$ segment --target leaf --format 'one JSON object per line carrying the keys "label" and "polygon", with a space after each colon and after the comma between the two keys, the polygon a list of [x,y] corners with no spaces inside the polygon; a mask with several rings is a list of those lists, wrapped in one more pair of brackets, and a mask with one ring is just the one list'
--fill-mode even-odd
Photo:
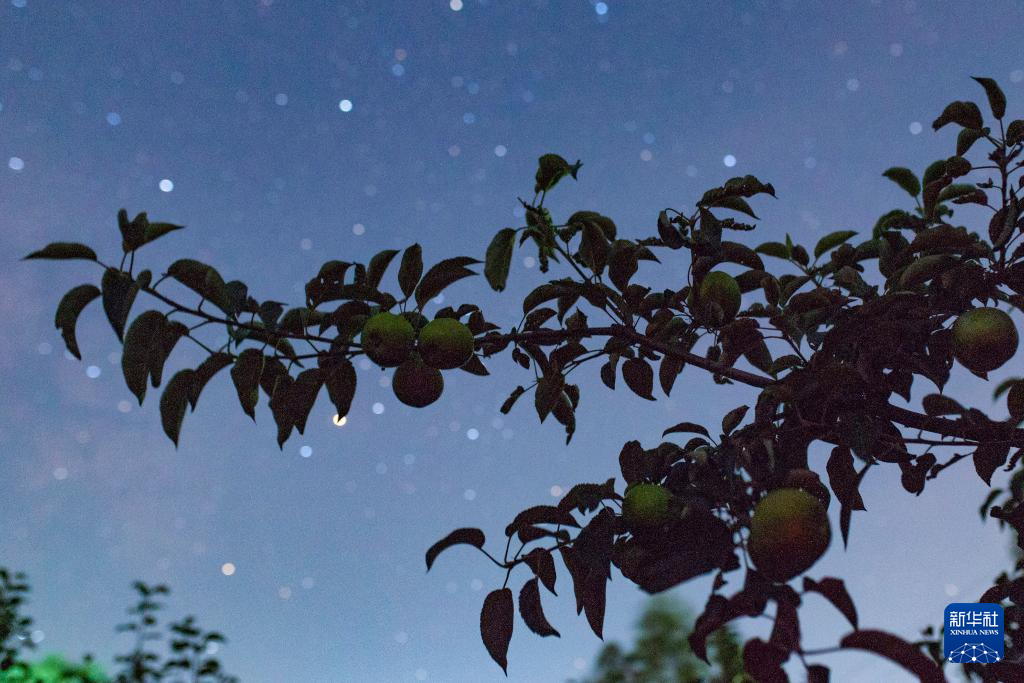
{"label": "leaf", "polygon": [[663,437],[673,433],[698,433],[710,438],[710,435],[706,428],[698,424],[690,422],[682,422],[668,429],[663,432]]}
{"label": "leaf", "polygon": [[519,608],[520,614],[529,629],[542,637],[551,636],[560,637],[559,632],[551,626],[544,615],[540,597],[539,587],[537,577],[527,581],[522,588],[519,595]]}
{"label": "leaf", "polygon": [[512,592],[509,588],[501,588],[493,591],[486,597],[482,608],[480,620],[480,631],[483,642],[492,659],[501,666],[507,676],[507,653],[513,630],[514,606]]}
{"label": "leaf", "polygon": [[159,336],[167,319],[160,311],[149,310],[137,316],[129,327],[125,336],[121,360],[122,371],[127,387],[137,398],[139,405],[142,405],[146,392],[155,347],[159,341]]}
{"label": "leaf", "polygon": [[916,175],[910,169],[903,167],[891,167],[881,174],[898,185],[912,197],[917,197],[921,190],[921,184]]}
{"label": "leaf", "polygon": [[69,352],[81,361],[81,356],[77,342],[76,333],[77,320],[85,307],[100,295],[100,290],[92,284],[84,284],[73,288],[64,295],[58,305],[55,317],[55,327],[61,331],[62,337]]}
{"label": "leaf", "polygon": [[105,313],[119,341],[123,340],[124,329],[132,306],[140,287],[140,283],[132,279],[128,274],[113,268],[108,268],[104,273],[101,283],[102,291],[102,301]]}
{"label": "leaf", "polygon": [[659,382],[662,389],[667,396],[670,395],[676,380],[685,365],[685,361],[681,357],[673,355],[666,355],[663,358],[659,367]]}
{"label": "leaf", "polygon": [[979,83],[984,89],[994,118],[1001,119],[1005,114],[1007,101],[1005,95],[993,78],[981,77],[972,77],[972,79]]}
{"label": "leaf", "polygon": [[808,680],[807,683],[829,683],[830,679],[830,671],[828,667],[818,664],[812,664],[807,667]]}
{"label": "leaf", "polygon": [[805,576],[803,580],[803,591],[808,592],[816,592],[824,597],[838,610],[843,614],[854,628],[858,629],[858,618],[855,605],[846,588],[844,582],[840,579],[829,577],[824,578],[819,582]]}
{"label": "leaf", "polygon": [[192,388],[192,392],[188,398],[193,410],[195,409],[202,390],[206,385],[219,371],[232,364],[233,358],[227,353],[218,352],[211,355],[196,368],[194,382]]}
{"label": "leaf", "polygon": [[335,408],[337,415],[343,417],[348,414],[357,386],[357,376],[353,365],[349,359],[343,358],[324,366],[325,376],[324,383],[327,389],[328,395]]}
{"label": "leaf", "polygon": [[481,262],[479,260],[468,257],[454,257],[440,262],[429,269],[416,288],[415,297],[418,307],[422,309],[428,301],[442,292],[446,287],[463,278],[478,274],[465,266]]}
{"label": "leaf", "polygon": [[393,249],[388,249],[380,252],[371,258],[366,271],[366,285],[375,289],[378,288],[388,267],[393,259],[397,255],[398,251]]}
{"label": "leaf", "polygon": [[526,391],[525,387],[521,386],[517,386],[511,393],[501,406],[500,411],[503,414],[508,414],[511,410],[515,403]]}
{"label": "leaf", "polygon": [[570,175],[575,179],[579,169],[583,165],[578,160],[574,165],[570,165],[564,158],[557,154],[547,153],[538,158],[538,168],[535,175],[535,194],[550,191],[565,175]]}
{"label": "leaf", "polygon": [[747,215],[759,221],[759,217],[755,214],[747,201],[741,197],[735,196],[726,196],[713,202],[708,205],[710,207],[715,207],[727,209],[739,212]]}
{"label": "leaf", "polygon": [[163,222],[158,222],[154,223],[147,223],[143,235],[143,240],[142,244],[146,244],[156,240],[165,235],[175,231],[183,229],[186,226]]}
{"label": "leaf", "polygon": [[1024,120],[1017,119],[1011,122],[1007,127],[1005,133],[1005,141],[1008,146],[1013,146],[1024,140]]}
{"label": "leaf", "polygon": [[534,403],[540,422],[543,423],[561,397],[562,389],[564,385],[564,379],[560,374],[552,377],[542,377],[537,380]]}
{"label": "leaf", "polygon": [[964,408],[955,400],[947,396],[939,394],[928,394],[922,400],[922,406],[926,414],[930,416],[960,415],[964,413]]}
{"label": "leaf", "polygon": [[838,246],[844,243],[857,234],[857,232],[852,230],[845,230],[830,233],[821,238],[817,243],[814,249],[814,254],[816,259],[825,253]]}
{"label": "leaf", "polygon": [[524,556],[524,562],[528,565],[535,575],[551,593],[557,595],[555,590],[556,578],[556,570],[551,551],[545,548],[535,548]]}
{"label": "leaf", "polygon": [[241,352],[235,362],[230,373],[238,395],[239,400],[245,413],[255,420],[255,407],[258,400],[258,389],[264,366],[264,356],[258,349],[250,348]]}
{"label": "leaf", "polygon": [[788,652],[771,644],[765,642],[759,638],[753,638],[745,643],[743,651],[744,670],[759,683],[788,683],[788,678],[781,665],[789,656]]}
{"label": "leaf", "polygon": [[497,232],[486,250],[484,273],[488,283],[494,291],[503,291],[506,285],[515,244],[516,229],[511,228],[504,228]]}
{"label": "leaf", "polygon": [[978,139],[983,138],[986,132],[982,129],[963,128],[958,134],[956,152],[957,156],[964,156]]}
{"label": "leaf", "polygon": [[638,248],[636,244],[627,240],[616,240],[611,246],[608,259],[609,267],[609,278],[619,291],[625,291],[631,278],[638,271]]}
{"label": "leaf", "polygon": [[895,635],[879,630],[856,630],[841,639],[840,644],[842,648],[862,649],[874,653],[891,660],[917,676],[922,683],[945,683],[945,678],[935,664],[916,647]]}
{"label": "leaf", "polygon": [[844,509],[861,510],[865,509],[862,497],[858,489],[859,477],[854,467],[853,457],[849,448],[838,446],[833,449],[826,466],[830,487]]}
{"label": "leaf", "polygon": [[175,374],[168,383],[161,397],[160,404],[161,421],[164,431],[177,448],[180,431],[186,408],[194,391],[195,371],[190,369],[184,369]]}
{"label": "leaf", "polygon": [[43,248],[31,253],[23,258],[23,260],[41,259],[54,260],[69,260],[76,259],[96,261],[97,257],[96,253],[88,246],[80,243],[62,242],[55,242],[47,245]]}
{"label": "leaf", "polygon": [[603,624],[606,608],[606,594],[608,577],[606,568],[591,568],[583,583],[582,593],[583,609],[589,625],[598,638],[603,638]]}
{"label": "leaf", "polygon": [[975,469],[978,475],[987,485],[991,485],[991,478],[993,473],[1006,462],[1009,452],[1010,446],[1006,444],[982,443],[977,448],[974,454],[973,459]]}
{"label": "leaf", "polygon": [[579,256],[587,267],[596,274],[600,275],[604,270],[607,264],[610,250],[610,244],[604,233],[596,223],[588,220],[583,223],[581,240],[579,247]]}
{"label": "leaf", "polygon": [[510,537],[523,528],[540,524],[547,524],[578,528],[579,524],[572,515],[570,511],[557,506],[545,505],[537,505],[526,509],[518,513],[511,523],[505,528],[505,534]]}
{"label": "leaf", "polygon": [[749,409],[749,406],[743,405],[732,410],[723,417],[722,424],[722,430],[723,434],[728,435],[738,426],[745,416]]}
{"label": "leaf", "polygon": [[789,260],[791,255],[791,250],[787,245],[780,242],[776,242],[772,241],[763,243],[754,249],[755,252],[764,255],[782,259]]}
{"label": "leaf", "polygon": [[963,101],[955,101],[946,106],[942,113],[932,124],[933,130],[938,130],[949,123],[955,123],[965,128],[970,128],[977,129],[982,127],[983,121],[979,108],[973,102]]}
{"label": "leaf", "polygon": [[460,528],[453,531],[429,548],[426,553],[426,564],[428,572],[431,569],[433,564],[440,553],[449,548],[456,545],[465,544],[470,545],[478,549],[482,549],[485,543],[485,535],[480,529],[474,528]]}
{"label": "leaf", "polygon": [[637,395],[645,399],[653,401],[655,399],[652,392],[653,388],[653,370],[650,364],[644,360],[639,358],[627,359],[623,364],[622,369],[623,377],[628,387]]}
{"label": "leaf", "polygon": [[181,259],[171,264],[167,271],[168,275],[212,303],[224,312],[230,314],[235,312],[231,308],[231,301],[224,281],[220,274],[211,266],[192,259]]}

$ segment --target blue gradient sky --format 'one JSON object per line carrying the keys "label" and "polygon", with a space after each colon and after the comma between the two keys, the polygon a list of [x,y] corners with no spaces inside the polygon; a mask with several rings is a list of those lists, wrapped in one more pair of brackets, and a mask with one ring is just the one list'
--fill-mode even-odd
{"label": "blue gradient sky", "polygon": [[[807,244],[836,229],[869,231],[878,215],[907,202],[881,172],[890,165],[923,166],[953,153],[954,131],[930,132],[930,122],[951,99],[984,99],[969,75],[995,76],[1009,95],[1011,118],[1024,106],[1024,60],[1018,47],[1022,3],[992,1],[979,10],[927,2],[725,3],[455,0],[448,2],[62,2],[3,0],[0,11],[0,247],[6,256],[0,275],[3,476],[0,480],[0,563],[29,571],[36,587],[32,607],[47,650],[96,653],[102,661],[127,645],[112,634],[135,578],[172,584],[171,616],[190,611],[231,637],[222,661],[245,681],[504,681],[478,639],[478,615],[483,596],[503,580],[497,569],[465,550],[450,551],[425,575],[422,551],[454,526],[481,526],[498,552],[504,525],[523,506],[554,501],[553,490],[614,475],[620,444],[636,436],[652,447],[665,427],[685,419],[716,425],[722,413],[754,395],[739,387],[721,391],[693,368],[683,372],[672,398],[649,403],[586,378],[577,436],[567,449],[557,424],[538,425],[528,403],[501,417],[497,407],[524,375],[504,359],[491,361],[491,379],[449,373],[443,400],[424,412],[398,405],[379,369],[360,369],[360,389],[346,427],[336,428],[325,396],[314,409],[307,432],[276,449],[272,416],[261,408],[256,426],[241,412],[226,373],[207,388],[198,412],[187,417],[179,450],[163,437],[153,397],[139,410],[120,377],[117,342],[96,305],[78,326],[84,361],[67,360],[52,321],[60,293],[99,274],[84,266],[16,262],[49,240],[82,240],[106,254],[119,253],[114,213],[122,206],[190,227],[145,250],[144,263],[156,270],[185,255],[210,261],[229,279],[246,279],[257,297],[298,302],[302,283],[328,258],[359,259],[420,240],[429,261],[457,254],[482,255],[493,231],[518,222],[516,195],[529,195],[537,156],[551,150],[585,163],[578,182],[559,187],[549,202],[556,217],[587,208],[611,215],[628,237],[651,233],[661,207],[689,208],[705,189],[747,172],[774,183],[779,199],[755,202],[764,225],[748,244],[792,234]],[[835,547],[811,574],[846,575],[864,624],[913,636],[951,601],[974,600],[989,584],[1012,541],[977,518],[984,487],[968,465],[951,469],[917,500],[902,490],[895,467],[871,473],[863,493],[870,512],[855,517],[850,551]],[[537,639],[518,621],[510,652],[509,681],[559,681],[581,673],[601,645],[573,608],[565,575],[558,599],[545,596],[545,608],[562,639]],[[643,596],[619,576],[610,586],[606,636],[629,638]],[[491,319],[516,322],[517,297],[542,279],[519,255],[506,294],[482,296]],[[868,655],[827,657],[840,681],[902,680],[900,670]],[[806,647],[828,645],[847,628],[839,615],[810,598],[803,612]],[[994,412],[989,385],[957,374],[955,382],[969,403]],[[483,279],[450,288],[447,303],[476,299]],[[681,593],[697,607],[706,599],[708,581],[694,581]],[[681,284],[686,264],[669,260],[659,279]],[[201,356],[179,350],[174,363],[194,364]],[[824,449],[811,459],[823,471]]]}

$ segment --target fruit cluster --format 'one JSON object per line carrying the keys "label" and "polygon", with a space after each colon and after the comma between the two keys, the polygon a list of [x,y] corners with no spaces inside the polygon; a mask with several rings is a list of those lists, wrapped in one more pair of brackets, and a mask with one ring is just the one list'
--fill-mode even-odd
{"label": "fruit cluster", "polygon": [[396,367],[391,385],[396,397],[404,404],[415,407],[424,407],[433,403],[442,395],[444,386],[441,370],[458,368],[467,362],[474,354],[474,337],[467,326],[454,318],[438,318],[427,322],[417,329],[409,319],[422,320],[419,316],[380,312],[367,319],[361,333],[362,350],[369,359],[382,367]]}

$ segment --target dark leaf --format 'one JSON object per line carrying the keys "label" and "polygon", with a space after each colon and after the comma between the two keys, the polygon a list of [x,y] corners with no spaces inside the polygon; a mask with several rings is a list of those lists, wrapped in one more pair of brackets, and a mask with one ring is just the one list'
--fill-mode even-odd
{"label": "dark leaf", "polygon": [[745,406],[740,406],[730,411],[723,417],[722,424],[722,433],[728,435],[738,426],[745,416],[749,409],[749,406],[743,405]]}
{"label": "dark leaf", "polygon": [[211,379],[222,369],[232,364],[233,360],[231,356],[226,353],[218,352],[211,355],[196,368],[192,391],[189,397],[189,401],[194,411],[202,390]]}
{"label": "dark leaf", "polygon": [[141,406],[145,396],[155,352],[159,345],[161,333],[167,323],[164,314],[154,310],[149,310],[137,316],[129,327],[125,336],[121,360],[123,374],[127,387],[135,396]]}
{"label": "dark leaf", "polygon": [[995,119],[1000,119],[1004,116],[1006,109],[1006,99],[1005,95],[993,78],[981,77],[972,77],[972,79],[979,83],[985,90],[992,113]]}
{"label": "dark leaf", "polygon": [[826,577],[819,582],[805,576],[803,580],[803,591],[808,592],[816,592],[824,597],[844,615],[854,628],[858,629],[858,618],[855,605],[848,593],[843,581],[836,578]]}
{"label": "dark leaf", "polygon": [[916,175],[910,169],[902,167],[893,167],[886,170],[883,175],[897,184],[912,197],[917,197],[921,190],[921,184]]}
{"label": "dark leaf", "polygon": [[591,568],[585,579],[582,593],[583,609],[589,625],[598,638],[603,638],[603,624],[606,606],[606,593],[608,577],[607,569],[602,568]]}
{"label": "dark leaf", "polygon": [[812,664],[807,667],[808,680],[807,683],[829,683],[830,679],[830,671],[828,667],[818,664]]}
{"label": "dark leaf", "polygon": [[544,505],[538,505],[526,509],[517,514],[513,521],[505,529],[506,536],[513,536],[519,529],[539,524],[551,524],[578,528],[579,524],[568,510],[562,509],[556,506]]}
{"label": "dark leaf", "polygon": [[109,267],[104,273],[101,284],[102,288],[102,303],[107,317],[119,340],[123,339],[124,330],[131,307],[139,290],[141,283],[132,279],[128,274]]}
{"label": "dark leaf", "polygon": [[791,256],[791,250],[787,245],[780,242],[765,242],[754,249],[755,252],[764,255],[782,259],[789,260]]}
{"label": "dark leaf", "polygon": [[821,238],[817,243],[814,249],[814,257],[818,258],[834,248],[844,243],[857,234],[857,232],[852,230],[845,230],[830,233]]}
{"label": "dark leaf", "polygon": [[840,640],[840,647],[866,650],[891,660],[917,676],[922,683],[946,683],[940,669],[925,654],[908,642],[887,632],[876,630],[856,630]]}
{"label": "dark leaf", "polygon": [[556,570],[551,551],[545,548],[535,548],[524,556],[524,560],[536,576],[552,594],[556,594],[555,590],[556,578]]}
{"label": "dark leaf", "polygon": [[946,106],[942,113],[932,124],[933,130],[938,130],[949,123],[955,123],[965,128],[977,129],[982,127],[983,121],[979,108],[973,102],[961,101],[955,101]]}
{"label": "dark leaf", "polygon": [[62,298],[58,305],[55,317],[55,327],[60,330],[62,337],[69,352],[81,361],[81,356],[76,337],[76,329],[77,321],[83,309],[100,295],[100,290],[92,284],[84,284],[69,290]]}
{"label": "dark leaf", "polygon": [[399,251],[392,249],[388,249],[380,252],[373,256],[367,266],[366,273],[366,280],[364,284],[374,289],[378,288],[388,267]]}
{"label": "dark leaf", "polygon": [[653,370],[650,364],[644,360],[639,358],[627,359],[623,364],[622,369],[623,377],[628,387],[637,395],[648,400],[655,400],[652,392],[653,388]]}
{"label": "dark leaf", "polygon": [[455,545],[464,544],[470,545],[478,549],[482,549],[485,543],[485,535],[480,529],[474,528],[461,528],[453,531],[429,548],[426,554],[426,560],[427,570],[430,570],[438,555],[445,550]]}
{"label": "dark leaf", "polygon": [[579,254],[585,265],[598,275],[604,271],[608,261],[610,246],[609,242],[601,228],[595,222],[587,220],[583,223],[581,239],[579,249]]}
{"label": "dark leaf", "polygon": [[184,369],[175,374],[168,383],[161,397],[160,404],[161,421],[164,431],[177,447],[181,427],[187,406],[194,391],[195,371],[190,369]]}
{"label": "dark leaf", "polygon": [[1024,120],[1017,119],[1011,122],[1007,127],[1005,133],[1005,141],[1008,146],[1013,146],[1024,140]]}
{"label": "dark leaf", "polygon": [[171,232],[183,229],[185,226],[164,222],[149,223],[148,220],[144,231],[142,244],[147,244]]}
{"label": "dark leaf", "polygon": [[614,285],[622,292],[626,289],[632,276],[638,271],[638,248],[636,244],[627,240],[616,240],[611,246],[608,259],[609,267],[609,277]]}
{"label": "dark leaf", "polygon": [[525,387],[521,386],[517,386],[501,406],[500,412],[507,415],[511,410],[518,398],[523,395],[526,391]]}
{"label": "dark leaf", "polygon": [[501,588],[493,591],[486,597],[481,611],[480,626],[481,637],[488,652],[494,661],[507,673],[507,653],[513,630],[514,608],[512,592],[509,588]]}
{"label": "dark leaf", "polygon": [[255,407],[258,400],[258,389],[264,366],[264,356],[259,350],[251,348],[245,350],[240,353],[230,373],[238,395],[239,400],[246,414],[255,420]]}
{"label": "dark leaf", "polygon": [[957,156],[964,156],[978,139],[984,137],[985,133],[983,129],[964,128],[959,133],[957,139]]}
{"label": "dark leaf", "polygon": [[754,638],[746,642],[743,651],[744,670],[749,674],[759,683],[788,683],[789,679],[781,665],[788,659],[789,653],[758,638]]}
{"label": "dark leaf", "polygon": [[172,264],[168,269],[167,274],[204,298],[226,313],[233,314],[232,302],[223,279],[217,270],[207,264],[191,259],[180,259]]}
{"label": "dark leaf", "polygon": [[490,286],[496,291],[503,291],[506,285],[515,243],[516,230],[512,228],[505,228],[497,232],[486,250],[484,274]]}
{"label": "dark leaf", "polygon": [[425,306],[426,302],[440,294],[447,287],[458,280],[477,274],[466,266],[481,262],[469,257],[457,257],[443,260],[429,269],[416,288],[415,297],[417,304],[421,309]]}
{"label": "dark leaf", "polygon": [[64,260],[78,259],[95,261],[97,257],[96,253],[88,246],[80,243],[59,242],[49,244],[42,249],[35,251],[26,256],[23,260],[37,259]]}
{"label": "dark leaf", "polygon": [[675,382],[686,363],[679,356],[667,355],[663,357],[659,369],[659,382],[662,389],[666,395],[670,395]]}
{"label": "dark leaf", "polygon": [[324,383],[327,389],[328,395],[335,407],[336,413],[340,418],[348,414],[355,394],[357,383],[357,378],[355,370],[350,360],[345,358],[324,365],[325,374]]}
{"label": "dark leaf", "polygon": [[540,597],[539,587],[537,577],[527,581],[523,586],[519,595],[519,609],[521,617],[531,631],[543,637],[550,636],[560,637],[559,632],[551,626],[544,615]]}
{"label": "dark leaf", "polygon": [[995,444],[983,443],[977,447],[973,457],[974,466],[978,475],[987,485],[991,485],[991,479],[993,472],[1005,463],[1009,453],[1010,446],[1006,444]]}
{"label": "dark leaf", "polygon": [[769,644],[787,653],[800,648],[800,625],[795,602],[781,598],[776,600],[777,608],[774,617],[774,623],[769,640]]}
{"label": "dark leaf", "polygon": [[664,431],[662,436],[666,436],[673,433],[698,433],[710,438],[710,435],[706,428],[698,424],[690,422],[682,422]]}
{"label": "dark leaf", "polygon": [[939,394],[928,394],[922,400],[922,406],[926,414],[931,416],[960,415],[964,413],[964,408],[956,401],[950,397]]}

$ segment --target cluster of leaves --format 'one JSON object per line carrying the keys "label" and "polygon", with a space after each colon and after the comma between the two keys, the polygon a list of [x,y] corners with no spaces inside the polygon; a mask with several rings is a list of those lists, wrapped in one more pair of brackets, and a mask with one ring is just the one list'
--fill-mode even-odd
{"label": "cluster of leaves", "polygon": [[[165,388],[159,406],[165,432],[177,443],[183,418],[212,377],[228,366],[243,410],[254,418],[262,389],[278,428],[278,444],[302,429],[323,387],[340,415],[346,414],[357,386],[351,360],[361,354],[359,332],[370,315],[393,310],[420,322],[424,305],[479,264],[491,289],[505,290],[515,250],[535,249],[542,274],[562,269],[523,298],[521,321],[507,329],[488,321],[476,304],[446,307],[435,315],[467,320],[478,354],[461,369],[486,376],[483,359],[506,351],[533,379],[515,388],[500,410],[507,413],[529,392],[540,421],[553,416],[571,440],[583,398],[570,373],[593,361],[604,384],[654,401],[656,388],[668,395],[686,366],[707,372],[720,384],[745,384],[756,392],[749,402],[725,413],[717,439],[704,425],[683,422],[664,431],[674,439],[645,450],[637,440],[627,443],[619,457],[623,481],[660,483],[672,492],[671,519],[656,529],[631,529],[622,518],[616,480],[573,487],[558,505],[528,508],[506,528],[506,551],[501,561],[486,551],[481,529],[458,529],[427,552],[428,569],[442,550],[460,543],[476,547],[506,572],[504,585],[487,596],[482,610],[481,638],[494,659],[505,669],[516,602],[507,583],[514,567],[526,565],[531,573],[519,593],[519,612],[529,629],[542,636],[557,635],[540,608],[540,584],[554,593],[556,553],[573,581],[577,608],[600,636],[612,566],[643,589],[656,593],[708,572],[715,575],[713,591],[690,642],[702,654],[705,635],[742,616],[762,616],[771,602],[775,627],[769,640],[752,639],[743,647],[746,670],[758,680],[784,680],[783,664],[796,653],[813,681],[826,680],[829,672],[801,644],[797,609],[808,592],[824,594],[855,627],[837,647],[875,651],[930,681],[942,679],[941,669],[918,647],[888,633],[859,628],[852,602],[839,578],[804,579],[802,590],[769,581],[749,565],[745,544],[753,508],[765,492],[782,487],[803,487],[828,504],[836,500],[844,544],[855,512],[865,510],[859,487],[870,470],[897,472],[904,489],[916,495],[946,468],[968,458],[987,485],[999,468],[1017,469],[1024,440],[1018,417],[999,421],[945,393],[955,356],[951,326],[960,314],[987,305],[1021,308],[1024,303],[1023,178],[1024,120],[1005,121],[1005,98],[993,80],[980,77],[995,123],[988,127],[976,103],[955,101],[933,122],[933,129],[959,126],[955,155],[931,163],[921,175],[899,166],[883,173],[909,194],[915,206],[886,212],[863,239],[853,230],[837,230],[804,247],[797,239],[743,244],[759,219],[749,201],[776,190],[751,174],[707,190],[691,210],[663,209],[650,236],[627,238],[612,219],[593,210],[577,211],[559,223],[543,203],[561,179],[577,177],[580,167],[553,153],[540,157],[532,201],[522,200],[527,225],[497,231],[482,262],[472,257],[449,258],[424,271],[421,248],[414,244],[403,252],[393,294],[383,280],[398,251],[384,250],[365,263],[329,260],[307,284],[305,305],[286,310],[280,302],[256,300],[242,281],[226,282],[213,267],[188,258],[174,262],[156,281],[148,270],[133,274],[136,250],[178,227],[120,215],[123,255],[119,267],[107,266],[84,244],[53,243],[29,258],[93,260],[104,268],[100,288],[87,283],[66,293],[55,322],[76,356],[75,322],[86,304],[99,297],[116,335],[125,342],[122,363],[126,382],[141,402],[148,386],[159,387],[165,363],[179,340],[190,339],[209,353],[203,364],[176,372]],[[710,274],[728,271],[745,304],[734,316],[726,301],[706,301],[702,286]],[[644,285],[647,270],[679,255],[687,260],[685,284],[676,289]],[[951,221],[964,203],[992,212],[984,235]],[[991,511],[999,520],[1024,531],[1024,510],[1013,499]],[[165,309],[144,312],[128,325],[133,302],[143,292]],[[809,447],[819,442],[833,446],[826,463],[812,463]],[[746,569],[741,589],[728,598],[721,593],[734,572]],[[966,156],[984,143],[991,149],[977,165]],[[200,302],[186,304],[170,287]]]}
{"label": "cluster of leaves", "polygon": [[139,683],[237,683],[238,679],[223,672],[220,661],[212,655],[226,638],[216,631],[206,631],[197,625],[192,615],[167,625],[169,654],[163,655],[149,647],[164,637],[159,626],[158,614],[163,608],[162,597],[170,593],[165,585],[148,585],[140,581],[132,584],[138,600],[128,611],[130,620],[116,627],[116,631],[135,635],[134,646],[128,653],[116,656],[115,661],[120,667],[113,678],[107,677],[87,653],[80,664],[68,662],[58,657],[49,657],[38,663],[31,663],[24,658],[24,651],[35,647],[34,642],[29,636],[32,619],[24,614],[23,609],[30,589],[24,574],[10,574],[7,569],[0,568],[0,643],[4,657],[0,667],[0,683]]}

